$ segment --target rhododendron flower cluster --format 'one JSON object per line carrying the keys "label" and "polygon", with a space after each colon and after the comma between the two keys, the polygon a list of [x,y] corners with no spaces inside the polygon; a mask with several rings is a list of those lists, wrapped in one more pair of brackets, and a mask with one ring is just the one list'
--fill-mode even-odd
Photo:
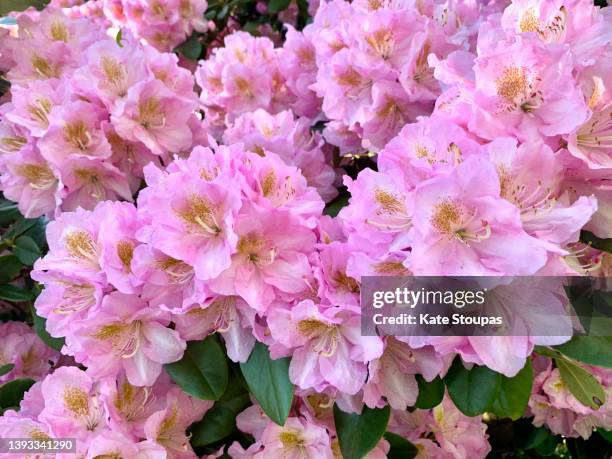
{"label": "rhododendron flower cluster", "polygon": [[[26,394],[19,411],[9,410],[0,419],[0,434],[4,438],[20,438],[42,440],[54,438],[71,438],[76,440],[76,454],[80,457],[98,457],[113,456],[148,459],[194,457],[185,430],[195,420],[199,419],[211,406],[211,402],[191,398],[167,380],[160,380],[155,386],[144,388],[135,387],[124,379],[107,378],[95,379],[76,367],[60,367],[41,382],[36,383]],[[19,452],[6,457],[22,457]]]}
{"label": "rhododendron flower cluster", "polygon": [[207,0],[160,0],[153,2],[138,0],[95,0],[102,3],[105,15],[117,26],[126,28],[136,37],[145,41],[160,51],[171,51],[183,42],[194,30],[204,33],[207,29],[207,23],[203,16],[207,6]]}
{"label": "rhododendron flower cluster", "polygon": [[[217,420],[232,410],[240,441],[217,443],[211,457],[262,458],[328,458],[344,456],[342,416],[385,416],[384,429],[363,457],[385,458],[403,437],[415,448],[415,457],[450,459],[483,458],[493,450],[488,423],[499,413],[498,398],[473,416],[450,387],[456,370],[476,371],[498,389],[530,379],[520,414],[558,436],[590,438],[594,431],[612,431],[612,371],[551,347],[571,341],[572,329],[558,336],[377,336],[362,334],[360,292],[364,276],[608,276],[612,271],[612,255],[585,241],[584,230],[601,239],[612,238],[612,9],[595,7],[588,0],[442,1],[311,1],[312,22],[298,30],[297,14],[307,7],[295,1],[278,18],[286,24],[283,44],[239,30],[217,37],[224,42],[188,70],[171,51],[195,31],[205,31],[206,1],[103,0],[86,15],[80,2],[57,2],[41,13],[29,11],[17,17],[17,30],[1,37],[0,64],[12,86],[0,109],[0,188],[28,218],[46,215],[48,252],[37,260],[30,276],[44,287],[33,306],[51,336],[62,340],[63,361],[24,324],[10,322],[0,325],[0,365],[15,365],[0,381],[23,377],[37,380],[16,409],[0,416],[0,437],[76,438],[81,457],[190,458],[200,454],[197,421]],[[191,345],[220,338],[222,363],[234,372],[231,385],[248,387],[250,398],[237,408],[220,394],[214,401],[197,399],[193,374],[210,372],[210,364],[195,363]],[[244,369],[261,350],[278,371],[291,391],[282,422],[274,418]],[[560,367],[568,364],[602,392],[587,406]],[[506,300],[517,322],[525,308],[537,308],[522,291],[510,291]],[[188,384],[175,375],[180,364],[190,367]],[[270,5],[255,1],[252,13],[268,14]],[[124,28],[116,39],[104,32],[111,25]],[[436,403],[420,407],[440,387]]]}
{"label": "rhododendron flower cluster", "polygon": [[49,9],[37,16],[21,15],[18,20],[19,37],[3,40],[1,47],[2,56],[13,62],[6,76],[11,84],[11,100],[0,107],[1,188],[5,196],[18,202],[22,213],[27,217],[52,216],[61,210],[72,210],[80,207],[92,209],[97,202],[109,199],[131,200],[142,179],[142,167],[149,162],[157,163],[169,159],[171,153],[178,153],[206,140],[200,121],[194,111],[197,106],[193,77],[188,71],[178,67],[176,55],[160,53],[153,48],[141,46],[126,33],[119,44],[87,19],[70,19],[57,10]]}

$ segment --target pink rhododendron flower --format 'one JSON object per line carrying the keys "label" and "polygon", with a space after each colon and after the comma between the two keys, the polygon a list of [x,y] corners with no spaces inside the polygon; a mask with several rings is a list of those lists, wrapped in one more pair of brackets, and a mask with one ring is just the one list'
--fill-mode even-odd
{"label": "pink rhododendron flower", "polygon": [[135,296],[114,292],[104,297],[99,309],[94,316],[85,320],[74,334],[68,335],[66,341],[66,352],[88,367],[88,372],[96,377],[111,376],[117,375],[121,369],[125,370],[129,382],[134,385],[141,386],[153,384],[162,371],[162,364],[178,361],[184,352],[186,345],[177,332],[167,327],[169,320],[169,314],[162,311],[146,307],[144,301]]}
{"label": "pink rhododendron flower", "polygon": [[409,406],[413,406],[418,396],[418,387],[414,374],[422,374],[426,381],[431,381],[440,373],[443,367],[443,362],[440,356],[432,347],[428,346],[418,349],[411,349],[408,345],[393,337],[387,337],[384,342],[385,346],[383,355],[369,363],[369,376],[368,381],[364,388],[364,401],[368,406],[376,407],[384,404],[383,397],[393,409],[404,410]]}
{"label": "pink rhododendron flower", "polygon": [[510,275],[531,274],[546,263],[546,248],[542,243],[527,234],[522,226],[518,209],[500,197],[499,179],[491,163],[485,159],[473,158],[462,162],[449,176],[440,176],[424,182],[416,189],[414,199],[413,233],[414,241],[409,267],[416,275],[437,272],[446,275],[472,274],[487,275],[505,274]]}
{"label": "pink rhododendron flower", "polygon": [[4,322],[0,324],[0,339],[2,342],[2,348],[0,351],[0,367],[10,364],[15,366],[8,372],[0,377],[0,382],[4,382],[19,378],[29,378],[38,380],[45,376],[50,370],[59,360],[59,354],[55,351],[47,346],[37,335],[35,331],[25,324],[21,322]]}
{"label": "pink rhododendron flower", "polygon": [[169,256],[193,266],[197,277],[204,280],[216,277],[231,265],[231,255],[235,250],[238,238],[235,232],[234,223],[240,204],[240,196],[237,189],[229,186],[227,181],[208,181],[202,178],[199,170],[194,170],[187,172],[170,173],[162,176],[158,183],[141,193],[140,204],[141,209],[149,209],[152,227],[148,237],[152,245]]}
{"label": "pink rhododendron flower", "polygon": [[211,290],[226,295],[238,294],[244,298],[250,306],[263,313],[274,299],[276,291],[291,293],[302,292],[310,272],[310,265],[306,255],[310,250],[315,240],[313,232],[300,224],[288,211],[282,210],[267,211],[253,205],[242,209],[236,220],[235,227],[238,238],[229,268],[221,273],[219,277],[211,282]]}
{"label": "pink rhododendron flower", "polygon": [[238,142],[242,142],[248,150],[261,155],[269,152],[277,154],[288,164],[300,168],[307,181],[309,186],[315,187],[323,199],[327,202],[334,198],[338,193],[335,187],[336,174],[329,164],[329,153],[320,134],[311,132],[309,119],[303,118],[295,119],[291,111],[284,111],[272,116],[261,108],[252,112],[239,116],[225,132],[224,141],[229,144]]}
{"label": "pink rhododendron flower", "polygon": [[360,334],[359,316],[352,308],[339,306],[323,308],[316,305],[311,300],[305,300],[289,310],[281,306],[273,309],[268,318],[268,324],[273,337],[280,346],[279,351],[272,350],[277,355],[283,352],[283,348],[294,350],[289,370],[289,376],[296,385],[303,389],[312,388],[320,392],[330,385],[348,394],[355,394],[361,388],[367,375],[366,363],[380,356],[383,350],[382,341],[377,337],[365,337]]}

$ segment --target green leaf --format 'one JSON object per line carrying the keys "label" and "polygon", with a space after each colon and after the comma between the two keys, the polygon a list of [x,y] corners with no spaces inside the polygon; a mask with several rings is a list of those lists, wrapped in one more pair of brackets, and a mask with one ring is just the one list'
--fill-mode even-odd
{"label": "green leaf", "polygon": [[418,453],[417,447],[409,441],[397,434],[390,432],[386,432],[383,437],[388,441],[390,445],[390,449],[387,455],[387,459],[412,459],[416,457]]}
{"label": "green leaf", "polygon": [[34,298],[31,292],[27,290],[17,286],[9,284],[0,285],[0,299],[12,302],[25,302],[30,301]]}
{"label": "green leaf", "polygon": [[588,231],[581,231],[580,238],[581,241],[587,244],[589,244],[594,248],[611,253],[612,253],[612,239],[602,239],[596,236],[592,233]]}
{"label": "green leaf", "polygon": [[34,241],[34,240],[27,236],[21,236],[15,241],[15,245],[13,249],[13,253],[23,264],[28,266],[32,266],[36,260],[42,256],[42,252]]}
{"label": "green leaf", "polygon": [[14,364],[10,363],[0,366],[0,376],[3,376],[12,371],[15,366]]}
{"label": "green leaf", "polygon": [[24,378],[22,379],[16,379],[8,382],[0,386],[0,408],[17,407],[23,398],[25,391],[26,393],[35,382],[31,379]]}
{"label": "green leaf", "polygon": [[243,25],[242,30],[254,36],[259,36],[261,35],[259,31],[259,29],[262,24],[258,22],[254,21],[248,21]]}
{"label": "green leaf", "polygon": [[564,355],[587,364],[609,368],[612,368],[612,337],[608,336],[574,336],[570,341],[554,348],[559,351]]}
{"label": "green leaf", "polygon": [[559,370],[561,378],[569,390],[579,402],[594,409],[599,409],[605,402],[606,397],[604,390],[598,381],[589,373],[583,368],[570,362],[565,359],[559,358],[555,360],[556,365]]}
{"label": "green leaf", "polygon": [[294,385],[289,381],[288,371],[290,362],[290,358],[271,359],[267,348],[264,344],[257,342],[248,360],[239,365],[250,391],[261,405],[263,411],[278,425],[284,425],[289,413],[293,399]]}
{"label": "green leaf", "polygon": [[119,29],[115,37],[115,40],[118,46],[121,48],[123,47],[122,40],[122,29]]}
{"label": "green leaf", "polygon": [[[526,450],[535,448],[542,443],[547,439],[547,437],[551,436],[551,433],[546,427],[542,426],[541,427],[533,428],[524,443],[525,444],[519,447]],[[519,442],[522,443],[523,438],[518,438]]]}
{"label": "green leaf", "polygon": [[21,262],[13,255],[5,255],[0,257],[0,282],[8,282],[15,278],[19,274],[21,270],[22,266]]}
{"label": "green leaf", "polygon": [[57,338],[50,336],[46,328],[46,319],[43,318],[37,315],[33,306],[31,311],[33,322],[34,329],[43,342],[53,349],[60,351],[64,345],[66,339],[62,338]]}
{"label": "green leaf", "polygon": [[30,237],[43,252],[47,248],[46,239],[46,221],[43,217],[38,219],[36,219],[35,223],[22,233],[22,235]]}
{"label": "green leaf", "polygon": [[270,0],[268,4],[268,11],[273,14],[275,14],[284,10],[290,5],[291,1],[292,0]]}
{"label": "green leaf", "polygon": [[513,420],[517,420],[523,416],[531,394],[533,379],[533,371],[531,361],[527,360],[526,364],[520,372],[512,378],[501,375],[501,379],[500,390],[497,398],[493,404],[491,411],[499,417],[507,417]]}
{"label": "green leaf", "polygon": [[28,8],[32,6],[39,10],[43,8],[48,2],[48,0],[2,0],[0,3],[0,16],[4,16],[11,12],[23,11]]}
{"label": "green leaf", "polygon": [[342,208],[348,205],[349,199],[349,195],[340,195],[333,201],[326,206],[323,213],[332,217],[336,217]]}
{"label": "green leaf", "polygon": [[203,49],[201,42],[199,41],[197,33],[194,32],[187,40],[176,49],[178,52],[188,59],[197,61],[200,57]]}
{"label": "green leaf", "polygon": [[600,428],[596,430],[599,434],[600,435],[610,443],[612,444],[612,431],[610,431],[604,430]]}
{"label": "green leaf", "polygon": [[485,366],[473,366],[469,371],[464,367],[460,358],[456,358],[444,379],[448,390],[449,395],[459,410],[468,416],[475,416],[483,413],[489,410],[498,395],[501,382],[501,375],[491,370]]}
{"label": "green leaf", "polygon": [[236,427],[236,416],[250,404],[249,394],[244,390],[239,381],[235,379],[228,386],[227,390],[220,399],[211,409],[207,411],[203,419],[193,426],[191,430],[191,444],[196,447],[208,445],[216,442],[225,438],[235,431]]}
{"label": "green leaf", "polygon": [[19,217],[11,229],[7,232],[6,237],[14,239],[18,237],[26,232],[36,225],[39,219],[28,219],[21,217]]}
{"label": "green leaf", "polygon": [[4,225],[5,224],[14,221],[20,215],[18,208],[17,203],[3,199],[0,202],[0,224]]}
{"label": "green leaf", "polygon": [[534,448],[535,452],[541,456],[547,457],[552,456],[555,452],[557,446],[561,440],[559,436],[547,435],[543,440],[543,441]]}
{"label": "green leaf", "polygon": [[415,403],[415,407],[423,409],[430,409],[440,404],[443,398],[445,388],[444,383],[440,377],[437,377],[430,382],[427,382],[421,375],[417,374],[416,377],[419,391],[417,399]]}
{"label": "green leaf", "polygon": [[216,335],[210,335],[205,340],[188,342],[183,358],[179,361],[165,365],[165,369],[176,383],[186,392],[195,397],[206,400],[218,400],[226,390],[228,382],[228,368],[224,351]]}
{"label": "green leaf", "polygon": [[381,409],[372,409],[365,406],[361,414],[351,413],[344,412],[334,405],[333,411],[336,430],[343,459],[361,459],[375,447],[382,437],[386,430],[390,414],[390,408],[388,405]]}

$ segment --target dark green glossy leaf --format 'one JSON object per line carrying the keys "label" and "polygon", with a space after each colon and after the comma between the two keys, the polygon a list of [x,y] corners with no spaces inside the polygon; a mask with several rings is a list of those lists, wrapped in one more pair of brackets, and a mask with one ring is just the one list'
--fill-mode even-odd
{"label": "dark green glossy leaf", "polygon": [[64,338],[57,338],[50,336],[46,328],[46,319],[43,318],[37,315],[34,307],[32,306],[31,311],[33,322],[34,329],[43,342],[53,349],[60,351],[64,345],[65,341]]}
{"label": "dark green glossy leaf", "polygon": [[324,214],[332,217],[336,217],[342,208],[348,205],[349,200],[349,196],[345,195],[340,195],[333,201],[326,206],[324,210]]}
{"label": "dark green glossy leaf", "polygon": [[240,364],[241,371],[251,392],[257,400],[266,414],[279,425],[283,425],[287,419],[293,398],[294,387],[289,378],[288,373],[290,358],[271,359],[267,348],[264,344],[257,342],[247,362]]}
{"label": "dark green glossy leaf", "polygon": [[612,368],[612,337],[608,336],[574,336],[570,341],[554,348],[559,351],[564,355],[584,363],[608,368]]}
{"label": "dark green glossy leaf", "polygon": [[526,450],[535,448],[546,441],[548,437],[552,436],[551,432],[545,427],[541,426],[543,427],[538,427],[533,429],[526,440],[524,446],[521,448]]}
{"label": "dark green glossy leaf", "polygon": [[12,371],[15,366],[14,364],[10,363],[0,366],[0,376],[3,376]]}
{"label": "dark green glossy leaf", "polygon": [[9,284],[0,285],[0,299],[11,302],[23,302],[32,301],[33,297],[32,293],[24,288]]}
{"label": "dark green glossy leaf", "polygon": [[461,412],[468,416],[475,416],[481,414],[490,409],[498,394],[501,382],[501,375],[484,366],[479,366],[475,365],[469,370],[464,367],[459,357],[455,359],[449,371],[444,379],[448,390],[449,395]]}
{"label": "dark green glossy leaf", "polygon": [[13,255],[5,255],[0,257],[0,282],[8,282],[14,279],[21,272],[22,264],[18,258]]}
{"label": "dark green glossy leaf", "polygon": [[391,432],[386,432],[383,437],[388,441],[390,445],[390,449],[387,455],[387,459],[412,459],[416,457],[418,453],[418,450],[416,446],[406,439],[398,435]]}
{"label": "dark green glossy leaf", "polygon": [[19,211],[16,203],[9,201],[5,199],[0,199],[0,224],[4,225],[13,221],[19,217]]}
{"label": "dark green glossy leaf", "polygon": [[208,400],[218,400],[226,390],[228,382],[228,368],[224,350],[215,335],[210,335],[205,340],[188,342],[183,358],[179,361],[165,365],[165,369],[175,382],[187,393],[198,398]]}
{"label": "dark green glossy leaf", "polygon": [[386,430],[390,414],[390,407],[387,406],[381,409],[372,409],[365,406],[360,414],[344,412],[335,404],[333,410],[336,430],[343,459],[361,459],[369,453],[379,442]]}
{"label": "dark green glossy leaf", "polygon": [[423,409],[430,409],[440,404],[443,398],[445,388],[444,383],[440,377],[437,377],[430,382],[427,382],[422,376],[417,374],[416,378],[418,385],[419,391],[417,399],[415,403],[415,407]]}
{"label": "dark green glossy leaf", "polygon": [[497,398],[493,404],[491,411],[499,417],[507,417],[516,420],[522,417],[527,407],[531,392],[533,380],[533,371],[531,361],[527,360],[526,364],[522,370],[515,376],[511,378],[502,375],[499,393]]}
{"label": "dark green glossy leaf", "polygon": [[598,434],[600,435],[610,443],[612,444],[612,431],[610,431],[604,430],[600,428],[598,429],[597,430]]}
{"label": "dark green glossy leaf", "polygon": [[191,430],[191,444],[194,446],[203,446],[211,444],[223,439],[230,435],[236,428],[236,416],[250,404],[250,400],[249,395],[241,385],[239,381],[235,379],[228,385],[227,390],[220,399],[205,415],[202,420],[195,424]]}
{"label": "dark green glossy leaf", "polygon": [[270,0],[268,3],[268,11],[273,14],[275,14],[284,10],[290,5],[291,1],[292,0]]}
{"label": "dark green glossy leaf", "polygon": [[199,41],[197,33],[193,33],[186,41],[177,48],[178,52],[188,59],[193,60],[198,60],[202,53],[203,47],[200,41]]}
{"label": "dark green glossy leaf", "polygon": [[11,12],[23,11],[29,7],[33,7],[40,10],[46,6],[50,2],[47,0],[0,0],[0,16],[4,16]]}
{"label": "dark green glossy leaf", "polygon": [[15,241],[15,245],[13,249],[13,253],[23,264],[28,266],[32,266],[36,260],[42,256],[42,253],[38,246],[33,239],[28,236],[21,236]]}
{"label": "dark green glossy leaf", "polygon": [[12,380],[0,386],[0,408],[17,407],[23,398],[24,393],[27,392],[34,383],[33,379],[22,378],[24,379],[18,379]]}
{"label": "dark green glossy leaf", "polygon": [[582,231],[580,235],[580,240],[585,243],[590,244],[594,248],[611,253],[612,253],[612,239],[602,239],[596,236],[592,233],[588,231]]}
{"label": "dark green glossy leaf", "polygon": [[561,440],[561,438],[557,436],[549,435],[544,438],[544,440],[534,448],[535,452],[541,456],[547,457],[551,456],[555,453],[557,446]]}

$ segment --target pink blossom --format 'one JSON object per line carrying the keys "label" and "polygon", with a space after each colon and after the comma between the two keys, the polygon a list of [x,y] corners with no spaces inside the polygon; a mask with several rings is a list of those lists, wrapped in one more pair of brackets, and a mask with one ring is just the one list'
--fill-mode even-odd
{"label": "pink blossom", "polygon": [[276,154],[282,158],[285,163],[298,167],[310,186],[315,187],[323,199],[327,202],[335,197],[337,193],[335,186],[336,174],[330,165],[330,155],[320,134],[311,131],[310,121],[304,117],[295,119],[291,111],[283,111],[275,115],[270,114],[261,108],[250,113],[244,114],[237,118],[234,122],[225,132],[223,138],[225,143],[229,144],[243,142],[246,149],[260,155],[270,152]]}
{"label": "pink blossom", "polygon": [[152,226],[148,237],[153,247],[178,260],[183,261],[193,267],[198,278],[205,280],[214,278],[230,266],[232,253],[236,250],[238,237],[235,232],[234,223],[240,204],[240,197],[236,188],[228,186],[230,180],[226,178],[215,181],[208,181],[201,177],[201,171],[193,171],[167,174],[157,183],[141,193],[139,198],[140,212],[149,212]]}
{"label": "pink blossom", "polygon": [[106,427],[105,422],[105,415],[98,391],[96,382],[84,372],[75,367],[60,367],[42,382],[42,395],[44,402],[44,406],[38,418],[49,426],[54,437],[67,437],[86,442],[95,435],[104,431]]}
{"label": "pink blossom", "polygon": [[413,249],[409,267],[416,274],[438,272],[445,275],[468,274],[473,275],[498,274],[515,275],[533,273],[546,262],[546,250],[543,244],[527,234],[523,229],[518,208],[500,198],[499,179],[491,163],[481,158],[475,157],[462,162],[450,175],[436,177],[420,184],[415,191],[413,226]]}
{"label": "pink blossom", "polygon": [[255,320],[255,311],[240,297],[233,296],[225,297],[221,296],[215,298],[200,307],[196,306],[191,309],[177,313],[173,318],[175,328],[185,341],[204,339],[207,335],[217,332],[223,337],[228,356],[234,362],[246,362],[256,341],[251,331]]}
{"label": "pink blossom", "polygon": [[44,343],[31,328],[21,322],[3,322],[0,326],[0,338],[3,344],[0,353],[0,367],[9,364],[14,364],[13,369],[4,375],[0,377],[0,382],[5,382],[13,379],[22,378],[30,378],[36,380],[40,379],[46,375],[57,362],[59,358],[59,354]]}
{"label": "pink blossom", "polygon": [[143,142],[154,154],[161,155],[168,152],[177,153],[191,146],[192,140],[192,134],[186,122],[196,106],[190,101],[179,97],[158,80],[151,80],[138,83],[129,89],[124,103],[113,110],[111,120],[118,134],[129,140]]}
{"label": "pink blossom", "polygon": [[96,106],[87,102],[77,101],[59,106],[49,114],[49,129],[38,143],[41,154],[48,161],[56,167],[60,167],[65,163],[78,157],[105,159],[111,156],[111,147],[100,128],[100,123],[105,117],[105,113]]}
{"label": "pink blossom", "polygon": [[330,386],[348,394],[355,394],[363,387],[367,374],[366,363],[380,356],[383,351],[382,341],[377,337],[365,337],[360,334],[359,316],[352,308],[339,306],[323,308],[316,305],[310,300],[304,300],[290,310],[280,306],[275,307],[268,316],[268,325],[274,339],[283,347],[294,350],[289,370],[290,379],[301,389],[313,388],[318,392]]}
{"label": "pink blossom", "polygon": [[162,364],[176,361],[181,358],[186,345],[177,332],[167,327],[170,314],[148,307],[144,301],[135,296],[114,292],[104,297],[99,310],[91,317],[82,323],[78,330],[66,337],[66,351],[78,361],[87,366],[89,374],[96,377],[113,376],[117,375],[121,369],[125,370],[129,382],[135,386],[152,385],[162,371]]}
{"label": "pink blossom", "polygon": [[186,430],[192,423],[200,419],[208,409],[212,407],[213,402],[196,399],[189,397],[179,387],[174,387],[167,393],[165,406],[151,415],[147,420],[144,427],[146,438],[150,441],[165,448],[169,458],[192,458],[196,457],[191,448]]}
{"label": "pink blossom", "polygon": [[274,299],[276,290],[288,293],[297,293],[303,290],[310,273],[310,266],[307,256],[316,240],[312,231],[301,224],[286,210],[264,210],[252,204],[242,207],[240,214],[236,218],[235,229],[238,240],[235,246],[235,252],[231,258],[231,265],[210,283],[210,288],[221,295],[241,295],[249,305],[259,312],[263,312]]}

